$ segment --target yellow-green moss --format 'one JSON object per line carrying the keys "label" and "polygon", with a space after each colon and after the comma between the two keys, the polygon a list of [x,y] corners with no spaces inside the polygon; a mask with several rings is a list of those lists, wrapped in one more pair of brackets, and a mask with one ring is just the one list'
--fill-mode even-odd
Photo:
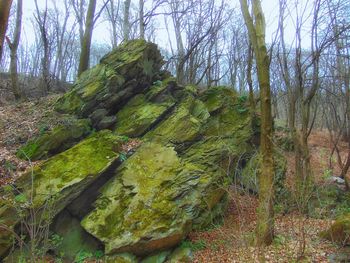
{"label": "yellow-green moss", "polygon": [[170,100],[168,102],[158,103],[153,103],[146,100],[144,94],[136,95],[125,107],[117,113],[117,123],[115,127],[115,131],[117,134],[126,135],[132,137],[137,137],[143,135],[151,125],[157,121],[167,109],[173,106],[174,102]]}
{"label": "yellow-green moss", "polygon": [[345,245],[350,245],[350,214],[347,214],[337,219],[331,226],[328,230],[321,232],[321,236],[326,239],[344,246]]}
{"label": "yellow-green moss", "polygon": [[118,158],[118,148],[122,142],[122,138],[115,135],[111,132],[106,130],[94,134],[80,143],[70,149],[51,158],[34,168],[33,174],[29,173],[20,178],[17,184],[27,196],[30,196],[30,186],[32,175],[34,186],[34,206],[39,207],[51,198],[55,206],[60,207],[55,211],[57,212],[77,196],[94,180],[104,171],[110,166],[112,162]]}
{"label": "yellow-green moss", "polygon": [[99,239],[105,242],[106,253],[111,253],[118,252],[118,249],[139,243],[140,247],[144,237],[152,235],[159,238],[179,232],[181,232],[185,222],[186,221],[181,213],[176,216],[176,204],[164,193],[162,185],[175,180],[176,172],[180,167],[180,160],[177,156],[175,151],[171,148],[152,143],[146,143],[140,147],[136,153],[123,163],[123,165],[116,171],[117,176],[102,189],[102,196],[97,200],[96,205],[97,209],[91,212],[82,222],[83,227],[90,233]]}
{"label": "yellow-green moss", "polygon": [[[193,107],[200,104],[196,102],[196,99],[191,95],[187,95],[176,107],[175,110],[171,116],[162,122],[153,130],[146,134],[145,138],[147,139],[160,141],[164,142],[181,143],[189,141],[193,141],[197,137],[198,137],[202,126],[207,117],[210,115],[201,113],[196,116],[193,115],[192,110],[197,107]],[[194,112],[198,114],[198,111]]]}
{"label": "yellow-green moss", "polygon": [[[240,183],[247,189],[259,194],[259,181],[258,179],[260,171],[261,161],[261,155],[258,151],[256,154],[251,157],[249,161],[244,168],[239,178]],[[285,193],[286,189],[284,183],[285,185],[286,167],[286,160],[280,152],[276,151],[274,153],[275,178],[274,179],[276,201],[280,201],[281,197],[285,197]]]}
{"label": "yellow-green moss", "polygon": [[29,141],[22,147],[17,151],[17,157],[24,159],[36,160],[47,157],[55,153],[58,153],[69,148],[77,141],[88,135],[91,131],[91,125],[90,120],[86,119],[77,120],[73,119],[68,122],[57,126],[51,131],[46,132],[36,138]]}

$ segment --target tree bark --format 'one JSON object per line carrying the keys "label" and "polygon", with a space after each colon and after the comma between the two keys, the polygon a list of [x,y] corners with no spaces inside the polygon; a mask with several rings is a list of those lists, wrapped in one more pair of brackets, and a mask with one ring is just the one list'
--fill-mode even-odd
{"label": "tree bark", "polygon": [[90,0],[87,13],[86,20],[86,25],[83,39],[82,44],[80,58],[79,63],[78,76],[80,76],[82,72],[83,72],[89,68],[90,49],[91,47],[92,34],[94,25],[94,17],[96,5],[96,0]]}
{"label": "tree bark", "polygon": [[123,35],[124,41],[128,41],[129,40],[130,30],[130,23],[129,18],[130,6],[131,0],[125,0],[124,3],[124,10],[123,27]]}
{"label": "tree bark", "polygon": [[144,39],[145,37],[145,32],[144,15],[144,0],[139,0],[139,25],[140,35],[140,39]]}
{"label": "tree bark", "polygon": [[260,0],[252,0],[254,21],[249,12],[247,0],[240,0],[241,10],[243,15],[255,56],[260,90],[261,108],[261,141],[260,150],[262,158],[261,163],[261,167],[259,175],[259,205],[257,211],[257,224],[256,231],[257,245],[260,246],[269,245],[272,243],[274,234],[274,215],[273,211],[274,193],[274,166],[273,155],[272,132],[271,96],[270,85],[270,75],[269,71],[270,63],[265,41],[265,19],[262,10]]}
{"label": "tree bark", "polygon": [[18,83],[18,75],[17,64],[18,60],[17,53],[18,48],[20,39],[22,22],[22,18],[23,0],[17,0],[17,1],[16,24],[14,34],[14,39],[12,43],[11,42],[8,37],[7,40],[10,50],[10,70],[12,89],[15,99],[15,100],[19,100],[22,98],[22,94],[20,91]]}
{"label": "tree bark", "polygon": [[9,16],[12,3],[12,0],[1,0],[0,3],[0,60],[1,62],[3,50],[5,37],[6,31],[7,29]]}

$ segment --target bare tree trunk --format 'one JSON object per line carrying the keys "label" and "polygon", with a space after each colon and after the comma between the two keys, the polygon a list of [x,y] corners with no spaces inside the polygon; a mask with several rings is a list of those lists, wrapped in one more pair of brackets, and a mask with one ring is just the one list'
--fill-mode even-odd
{"label": "bare tree trunk", "polygon": [[0,3],[0,60],[1,62],[3,50],[5,37],[6,32],[8,24],[9,15],[12,3],[12,0],[1,0]]}
{"label": "bare tree trunk", "polygon": [[123,27],[123,33],[124,41],[128,41],[129,40],[130,30],[130,23],[129,18],[130,6],[131,0],[125,0],[124,3],[124,10]]}
{"label": "bare tree trunk", "polygon": [[253,56],[253,52],[251,43],[249,43],[248,52],[248,56],[247,63],[248,61],[247,68],[247,80],[249,91],[249,99],[251,111],[252,117],[254,113],[255,114],[256,109],[256,105],[254,97],[254,94],[252,76],[251,71],[252,73]]}
{"label": "bare tree trunk", "polygon": [[34,0],[36,8],[36,16],[35,18],[38,24],[40,30],[41,38],[43,46],[44,55],[41,60],[42,68],[42,75],[43,79],[42,90],[43,95],[46,95],[47,93],[50,89],[50,85],[49,56],[49,43],[46,25],[47,21],[48,11],[47,4],[47,0],[45,2],[45,9],[43,13],[40,13],[40,11],[38,5],[37,0]]}
{"label": "bare tree trunk", "polygon": [[89,68],[89,64],[90,52],[91,43],[92,35],[94,24],[94,17],[96,5],[96,0],[90,0],[87,13],[86,20],[86,26],[82,43],[81,52],[80,56],[78,72],[78,76],[80,76],[82,72],[83,72]]}
{"label": "bare tree trunk", "polygon": [[22,18],[23,0],[17,0],[16,24],[14,34],[14,39],[12,43],[11,42],[8,37],[7,40],[10,50],[10,55],[11,59],[10,64],[10,72],[11,76],[12,88],[13,93],[16,100],[20,100],[22,98],[22,94],[20,91],[18,83],[18,75],[17,64],[18,60],[17,53],[18,48],[20,39],[22,22]]}
{"label": "bare tree trunk", "polygon": [[140,34],[140,38],[143,39],[145,38],[145,33],[144,16],[144,0],[139,0],[139,26]]}
{"label": "bare tree trunk", "polygon": [[258,246],[269,245],[272,243],[274,234],[274,215],[273,211],[274,193],[274,165],[273,154],[272,131],[271,97],[270,84],[270,75],[269,71],[270,65],[270,60],[267,51],[265,40],[265,19],[262,10],[260,0],[252,0],[254,21],[250,15],[247,0],[240,0],[241,8],[248,31],[250,40],[252,44],[256,60],[259,85],[260,89],[261,109],[261,140],[260,151],[262,156],[260,173],[259,176],[259,206],[257,212],[257,225],[256,230],[257,244]]}

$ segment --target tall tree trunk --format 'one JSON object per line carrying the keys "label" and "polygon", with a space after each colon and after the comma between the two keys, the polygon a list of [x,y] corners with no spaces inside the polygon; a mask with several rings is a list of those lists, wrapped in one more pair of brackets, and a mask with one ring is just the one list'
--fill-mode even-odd
{"label": "tall tree trunk", "polygon": [[22,98],[22,94],[20,91],[18,83],[18,75],[17,64],[18,60],[17,53],[18,48],[20,39],[22,22],[22,18],[23,0],[17,0],[17,1],[16,24],[14,34],[14,39],[12,43],[11,42],[8,37],[7,40],[10,50],[10,69],[12,89],[15,99],[18,100]]}
{"label": "tall tree trunk", "polygon": [[43,83],[41,84],[42,86],[42,95],[46,95],[50,89],[50,77],[49,64],[50,66],[49,57],[49,43],[47,30],[46,26],[48,13],[47,0],[45,2],[45,10],[41,13],[38,6],[37,0],[35,0],[36,12],[36,16],[35,18],[38,24],[40,31],[44,54],[42,58],[41,58]]}
{"label": "tall tree trunk", "polygon": [[130,6],[131,0],[125,0],[124,3],[124,10],[123,27],[123,35],[124,41],[128,41],[129,40],[130,30],[130,23],[129,18]]}
{"label": "tall tree trunk", "polygon": [[0,3],[0,62],[1,62],[4,44],[5,36],[8,24],[8,21],[11,7],[12,3],[12,0],[1,0]]}
{"label": "tall tree trunk", "polygon": [[252,44],[255,56],[260,90],[261,108],[261,141],[260,150],[262,158],[261,163],[261,167],[259,177],[259,205],[258,209],[256,234],[258,246],[269,245],[272,243],[274,234],[274,216],[273,212],[274,192],[274,166],[273,155],[272,132],[271,96],[269,67],[270,62],[265,41],[265,19],[262,10],[260,0],[252,0],[254,21],[249,12],[247,0],[240,0],[241,8],[248,31],[250,40]]}
{"label": "tall tree trunk", "polygon": [[248,54],[247,63],[248,61],[247,68],[247,80],[249,91],[249,100],[251,111],[251,115],[254,116],[255,114],[256,109],[256,105],[254,97],[254,94],[252,76],[251,71],[252,73],[253,56],[253,52],[251,43],[249,43],[248,50]]}
{"label": "tall tree trunk", "polygon": [[82,43],[78,72],[78,76],[80,76],[82,72],[83,72],[89,68],[90,49],[91,47],[92,34],[94,25],[94,17],[96,5],[96,0],[90,0],[89,3],[86,19],[86,25],[83,39]]}
{"label": "tall tree trunk", "polygon": [[139,0],[139,26],[140,34],[140,38],[143,39],[145,38],[145,32],[144,15],[144,0]]}

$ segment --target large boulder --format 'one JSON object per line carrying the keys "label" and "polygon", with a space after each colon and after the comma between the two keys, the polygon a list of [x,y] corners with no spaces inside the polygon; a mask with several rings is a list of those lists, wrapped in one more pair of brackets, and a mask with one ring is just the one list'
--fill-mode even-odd
{"label": "large boulder", "polygon": [[[75,83],[70,91],[58,100],[55,107],[59,112],[70,113],[86,117],[94,113],[94,111],[103,109],[107,111],[107,115],[111,115],[115,113],[132,97],[148,88],[158,77],[163,61],[156,45],[142,40],[134,40],[125,43],[102,58],[99,64],[91,69],[84,72]],[[99,123],[92,123],[97,127]]]}
{"label": "large boulder", "polygon": [[6,202],[6,198],[0,202],[0,255],[11,247],[13,242],[13,232],[17,224],[22,220],[31,220],[26,218],[31,215],[30,211],[43,211],[46,213],[43,217],[51,216],[45,220],[50,220],[77,197],[92,183],[100,176],[115,162],[119,160],[119,152],[123,143],[123,138],[115,135],[110,131],[104,130],[94,134],[68,150],[51,158],[39,165],[16,181],[16,184],[12,187],[1,188],[2,196],[6,195],[8,200],[12,195],[14,202]]}
{"label": "large boulder", "polygon": [[[191,229],[207,227],[217,216],[222,215],[224,210],[227,190],[231,181],[230,174],[244,154],[249,154],[252,148],[249,144],[252,135],[252,131],[248,114],[236,112],[235,108],[231,109],[239,122],[227,122],[228,128],[223,131],[218,127],[207,126],[211,117],[203,102],[194,98],[192,94],[186,93],[179,100],[178,104],[170,115],[144,136],[144,144],[115,171],[115,176],[101,189],[101,195],[95,203],[95,208],[82,221],[82,225],[87,231],[105,244],[105,253],[110,254],[127,252],[142,256],[158,251],[166,250],[175,246],[183,240]],[[230,99],[219,108],[226,113],[235,103],[235,93],[222,88],[213,91],[218,94],[225,93],[231,95]],[[205,135],[208,127],[214,135]],[[213,116],[220,115],[220,111],[216,112]],[[228,130],[234,132],[228,135]]]}
{"label": "large boulder", "polygon": [[80,140],[88,135],[91,131],[91,123],[89,119],[78,119],[72,118],[55,127],[50,131],[45,132],[37,137],[29,141],[22,147],[17,151],[17,156],[23,159],[28,159],[33,161],[47,157],[61,152],[68,149]]}
{"label": "large boulder", "polygon": [[343,246],[348,245],[350,245],[350,214],[347,214],[340,217],[332,224],[328,230],[321,232],[321,236],[324,238]]}
{"label": "large boulder", "polygon": [[[62,249],[68,251],[70,258],[81,248],[104,248],[109,262],[129,262],[145,257],[148,263],[156,257],[172,262],[169,257],[170,251],[180,243],[191,230],[208,227],[223,215],[227,202],[227,191],[233,179],[233,172],[249,159],[255,147],[252,142],[255,133],[247,101],[231,89],[223,87],[210,88],[200,93],[195,86],[181,86],[168,74],[160,70],[163,62],[156,45],[141,40],[135,40],[125,43],[104,57],[100,64],[82,74],[70,90],[54,104],[58,111],[80,118],[88,118],[95,130],[108,129],[94,133],[74,146],[70,145],[62,149],[55,146],[50,150],[42,146],[45,142],[39,143],[40,156],[54,154],[71,147],[67,150],[52,157],[35,167],[33,171],[17,181],[14,187],[20,195],[13,198],[26,202],[32,195],[31,206],[36,209],[48,203],[52,206],[54,219],[51,230],[63,236]],[[0,258],[12,243],[11,231],[17,231],[15,226],[29,214],[16,217],[16,210],[5,201],[0,207],[1,218],[11,230],[6,232],[0,232],[0,245],[6,244],[6,249],[0,252]],[[48,133],[42,141],[56,141],[53,131]],[[59,143],[63,144],[78,136],[65,136]],[[65,222],[61,227],[59,221]]]}

